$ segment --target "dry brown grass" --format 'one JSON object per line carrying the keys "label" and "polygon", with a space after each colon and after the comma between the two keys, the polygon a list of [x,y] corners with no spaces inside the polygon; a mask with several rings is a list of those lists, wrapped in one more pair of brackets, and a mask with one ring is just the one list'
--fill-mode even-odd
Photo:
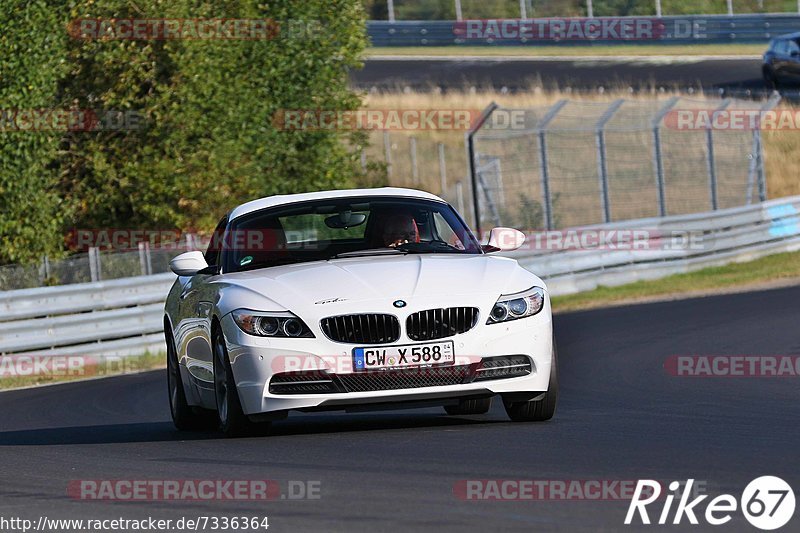
{"label": "dry brown grass", "polygon": [[[493,90],[474,90],[461,93],[413,92],[373,93],[365,96],[365,106],[374,109],[461,109],[483,110],[492,100],[507,108],[539,108],[551,105],[564,98],[582,102],[605,103],[621,98],[655,106],[670,97],[671,93],[654,91],[646,94],[632,94],[626,90],[617,89],[600,94],[574,94],[570,91],[549,91],[534,87],[529,91],[505,95]],[[462,180],[467,188],[464,131],[436,132],[391,132],[392,164],[391,185],[411,186],[428,190],[435,193],[448,194],[440,186],[436,142],[445,144],[450,193],[452,199],[452,185],[457,180]],[[796,148],[800,139],[800,130],[766,131],[763,135],[769,198],[800,195],[800,152]],[[702,157],[702,134],[696,132],[685,135],[687,159]],[[383,132],[373,132],[370,156],[376,161],[385,161]],[[746,172],[748,153],[723,153],[722,158],[730,158],[728,169]],[[410,162],[410,138],[417,137],[419,179],[413,180]],[[594,152],[586,148],[585,153],[575,153],[575,159],[590,166],[594,165]],[[705,97],[699,93],[687,96],[701,109]],[[678,207],[688,212],[699,209],[690,203]],[[779,109],[796,110],[791,104],[782,103]],[[727,187],[725,175],[719,177],[721,187]],[[744,102],[736,105],[751,108],[756,104]],[[738,175],[729,177],[730,182],[742,181]],[[700,207],[706,199],[698,199],[696,203]],[[677,158],[680,165],[680,153]]]}

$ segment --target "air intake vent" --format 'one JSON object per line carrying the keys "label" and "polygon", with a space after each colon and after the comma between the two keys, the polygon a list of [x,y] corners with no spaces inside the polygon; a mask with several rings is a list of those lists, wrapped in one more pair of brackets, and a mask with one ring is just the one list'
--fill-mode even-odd
{"label": "air intake vent", "polygon": [[359,315],[346,315],[326,318],[321,321],[321,327],[323,332],[327,337],[335,342],[372,345],[377,344],[385,344],[396,342],[400,336],[400,325],[398,320],[394,315],[378,314],[361,314]]}
{"label": "air intake vent", "polygon": [[406,323],[407,334],[410,339],[417,341],[426,341],[444,338],[467,332],[476,325],[478,318],[478,309],[473,307],[454,307],[446,309],[432,309],[418,312],[409,316]]}

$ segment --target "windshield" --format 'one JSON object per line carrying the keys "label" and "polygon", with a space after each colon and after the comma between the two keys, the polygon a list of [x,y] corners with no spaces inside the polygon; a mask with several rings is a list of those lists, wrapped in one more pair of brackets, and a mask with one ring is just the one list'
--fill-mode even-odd
{"label": "windshield", "polygon": [[449,205],[439,202],[416,199],[370,197],[321,200],[267,209],[239,217],[231,222],[222,240],[222,267],[225,272],[234,272],[287,264],[352,257],[415,254],[482,254],[480,245],[460,218]]}

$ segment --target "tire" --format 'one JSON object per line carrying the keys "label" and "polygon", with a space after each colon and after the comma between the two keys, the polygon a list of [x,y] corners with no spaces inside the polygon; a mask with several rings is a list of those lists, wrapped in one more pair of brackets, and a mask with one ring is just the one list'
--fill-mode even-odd
{"label": "tire", "polygon": [[777,90],[779,87],[779,83],[777,78],[771,68],[765,67],[762,72],[763,72],[763,76],[765,84],[768,89]]}
{"label": "tire", "polygon": [[169,330],[165,328],[165,336],[167,348],[167,384],[171,415],[174,425],[178,430],[185,431],[200,430],[214,428],[211,423],[214,419],[207,413],[198,410],[189,405],[186,398],[178,361],[174,340]]}
{"label": "tire", "polygon": [[444,408],[447,414],[455,416],[462,415],[479,415],[488,413],[492,404],[492,397],[487,398],[461,400],[458,405],[446,406]]}
{"label": "tire", "polygon": [[555,339],[553,341],[553,359],[551,367],[548,390],[541,399],[514,403],[504,402],[504,406],[508,415],[513,422],[538,422],[550,420],[554,415],[556,410],[558,395],[558,360]]}
{"label": "tire", "polygon": [[226,436],[233,437],[253,436],[261,434],[268,429],[269,423],[261,423],[257,424],[250,421],[243,411],[234,378],[223,334],[219,327],[215,326],[212,330],[214,385],[219,428]]}

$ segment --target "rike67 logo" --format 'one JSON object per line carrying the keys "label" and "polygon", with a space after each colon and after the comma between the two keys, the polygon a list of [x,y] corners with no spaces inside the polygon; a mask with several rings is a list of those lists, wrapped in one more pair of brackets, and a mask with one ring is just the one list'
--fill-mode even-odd
{"label": "rike67 logo", "polygon": [[[663,499],[663,506],[656,523],[660,525],[671,524],[680,525],[684,518],[692,525],[699,525],[698,514],[707,523],[714,526],[724,525],[732,520],[734,514],[739,508],[749,523],[756,528],[767,531],[779,529],[788,523],[794,515],[796,502],[794,493],[790,485],[780,478],[772,476],[764,476],[751,481],[744,490],[739,501],[731,494],[722,494],[708,501],[703,513],[701,505],[709,495],[699,495],[690,501],[694,479],[689,479],[681,493],[677,493],[684,484],[674,480],[668,487],[669,491]],[[637,515],[642,524],[647,525],[652,523],[647,507],[656,502],[662,503],[662,487],[659,482],[652,480],[639,480],[625,519],[625,524],[630,525],[637,522]],[[673,513],[673,504],[677,497],[678,501]]]}

